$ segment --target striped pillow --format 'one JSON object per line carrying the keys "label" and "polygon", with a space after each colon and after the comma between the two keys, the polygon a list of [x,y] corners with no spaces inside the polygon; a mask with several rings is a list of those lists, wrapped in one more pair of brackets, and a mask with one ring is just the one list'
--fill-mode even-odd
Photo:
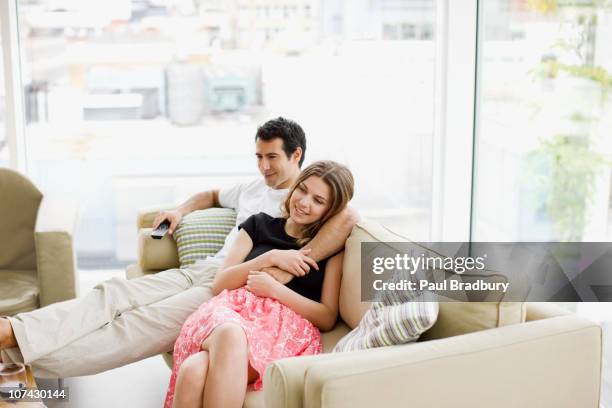
{"label": "striped pillow", "polygon": [[408,343],[417,340],[421,334],[433,326],[438,316],[438,303],[431,292],[423,292],[409,299],[405,299],[405,292],[386,291],[379,301],[373,302],[370,308],[365,314],[358,325],[338,342],[334,348],[333,352],[352,351]]}
{"label": "striped pillow", "polygon": [[214,256],[223,246],[226,237],[236,224],[236,214],[235,210],[226,208],[210,208],[210,209],[194,211],[183,218],[173,235],[177,245],[179,260],[182,267],[190,265],[200,259],[204,259],[208,256]]}

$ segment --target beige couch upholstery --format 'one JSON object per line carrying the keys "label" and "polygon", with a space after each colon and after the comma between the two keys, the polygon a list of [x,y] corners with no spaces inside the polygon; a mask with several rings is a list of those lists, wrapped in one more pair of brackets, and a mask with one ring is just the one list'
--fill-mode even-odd
{"label": "beige couch upholstery", "polygon": [[[329,353],[338,340],[357,324],[370,305],[360,302],[360,244],[364,241],[403,241],[378,224],[365,220],[355,227],[347,241],[340,299],[340,320],[332,331],[322,334],[325,353],[315,356],[289,358],[274,362],[266,369],[263,392],[248,392],[245,407],[293,408],[298,407],[470,407],[504,407],[597,408],[599,404],[602,341],[600,326],[549,304],[529,303],[441,303],[438,321],[417,343],[349,353]],[[146,209],[138,217],[139,241],[139,264],[128,267],[127,276],[132,278],[178,266],[175,243],[170,236],[157,241],[150,238],[150,229],[155,213],[165,207]]]}
{"label": "beige couch upholstery", "polygon": [[73,238],[77,217],[75,204],[63,200],[59,201],[45,196],[26,178],[13,170],[0,167],[0,224],[3,230],[0,239],[0,315],[9,315],[32,310],[49,304],[74,298],[77,294],[76,267]]}

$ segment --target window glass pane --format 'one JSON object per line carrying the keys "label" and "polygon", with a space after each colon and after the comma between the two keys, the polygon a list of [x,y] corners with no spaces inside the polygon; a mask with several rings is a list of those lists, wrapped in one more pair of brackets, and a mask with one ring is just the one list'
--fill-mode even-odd
{"label": "window glass pane", "polygon": [[[599,1],[497,0],[482,2],[484,35],[481,54],[479,133],[476,147],[473,239],[479,241],[609,241],[612,237],[611,196],[612,108],[610,97],[612,75],[612,3]],[[566,304],[575,312],[597,321],[609,320],[610,307],[603,303]],[[602,387],[602,405],[610,401],[610,387]],[[611,370],[606,366],[603,375],[605,384],[610,384]],[[603,322],[604,337],[609,338],[610,323]]]}
{"label": "window glass pane", "polygon": [[482,49],[481,96],[478,139],[476,149],[475,208],[473,220],[474,240],[609,241],[612,237],[611,197],[612,107],[611,103],[612,61],[612,5],[608,2],[570,2],[535,0],[521,1],[500,0],[483,2],[484,38]]}
{"label": "window glass pane", "polygon": [[[4,66],[3,53],[0,53],[0,167],[6,167],[10,166],[8,144],[6,137],[6,126],[5,122],[6,108],[6,97],[4,81]],[[4,46],[3,40],[0,33],[0,44],[3,48]]]}
{"label": "window glass pane", "polygon": [[26,144],[30,174],[42,188],[72,196],[81,202],[81,222],[76,244],[81,267],[132,262],[136,253],[135,216],[140,207],[181,202],[196,192],[258,176],[254,154],[254,136],[258,125],[281,115],[296,120],[306,130],[308,141],[306,164],[319,159],[332,159],[349,164],[357,179],[357,191],[354,204],[365,217],[372,217],[416,239],[428,239],[431,202],[431,148],[433,125],[435,11],[433,0],[357,1],[217,1],[207,0],[85,2],[64,0],[24,0],[19,2],[25,102],[27,114]]}

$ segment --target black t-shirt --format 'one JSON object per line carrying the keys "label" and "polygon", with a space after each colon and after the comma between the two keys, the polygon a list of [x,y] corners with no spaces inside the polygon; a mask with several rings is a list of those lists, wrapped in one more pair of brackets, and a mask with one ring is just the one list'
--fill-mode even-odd
{"label": "black t-shirt", "polygon": [[[275,218],[264,213],[260,213],[252,216],[239,225],[239,229],[244,229],[253,241],[253,247],[251,251],[244,260],[246,261],[251,260],[268,251],[275,249],[299,249],[301,248],[293,237],[289,236],[284,229],[286,221],[284,218]],[[295,277],[285,285],[305,297],[318,302],[320,301],[325,267],[327,260],[323,260],[317,263],[319,267],[318,271],[311,267],[309,273],[302,277]]]}

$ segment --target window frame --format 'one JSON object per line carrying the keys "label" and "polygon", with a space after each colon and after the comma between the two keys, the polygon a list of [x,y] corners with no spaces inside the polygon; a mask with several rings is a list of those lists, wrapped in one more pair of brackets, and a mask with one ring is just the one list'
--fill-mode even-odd
{"label": "window frame", "polygon": [[6,100],[5,125],[5,131],[9,153],[9,166],[13,169],[27,174],[27,162],[25,140],[25,120],[21,72],[18,16],[17,11],[17,0],[0,1],[0,24],[2,39],[2,44],[5,94]]}
{"label": "window frame", "polygon": [[478,0],[466,0],[459,3],[448,0],[437,0],[436,49],[435,119],[434,127],[432,171],[433,175],[431,234],[432,241],[465,242],[471,240],[471,226],[474,172],[474,151],[478,110],[477,95],[479,56],[478,52],[479,32],[478,28],[480,23]]}

